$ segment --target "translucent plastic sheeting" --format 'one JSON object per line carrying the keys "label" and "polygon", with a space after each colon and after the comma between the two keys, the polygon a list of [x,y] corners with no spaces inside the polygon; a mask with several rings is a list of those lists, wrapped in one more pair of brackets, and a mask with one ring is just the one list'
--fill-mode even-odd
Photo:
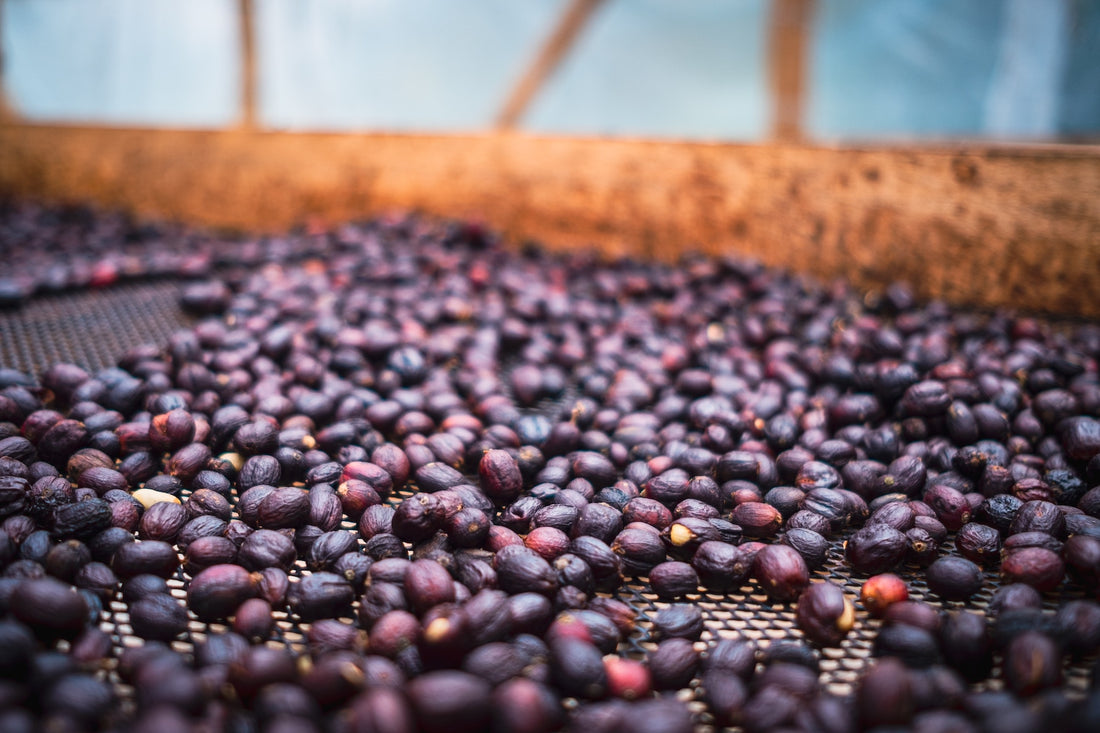
{"label": "translucent plastic sheeting", "polygon": [[241,87],[238,10],[236,0],[43,0],[4,0],[1,8],[4,83],[10,100],[18,112],[32,120],[158,126],[219,127],[233,124],[239,116]]}
{"label": "translucent plastic sheeting", "polygon": [[[803,131],[810,140],[989,138],[1021,140],[1100,137],[1100,1],[1083,0],[815,0],[808,30]],[[253,0],[258,123],[272,129],[467,132],[490,127],[508,93],[568,5],[568,0],[478,0]],[[8,97],[16,111],[33,121],[197,127],[233,125],[241,114],[241,35],[238,0],[3,0],[2,9],[3,75]],[[519,122],[522,129],[551,134],[614,135],[744,141],[763,140],[772,127],[767,48],[774,4],[769,0],[605,0]]]}
{"label": "translucent plastic sheeting", "polygon": [[677,0],[609,0],[596,14],[558,71],[534,102],[525,121],[527,127],[542,132],[752,140],[764,137],[770,125],[767,70],[768,0],[696,0],[687,3]]}
{"label": "translucent plastic sheeting", "polygon": [[1022,139],[1048,139],[1100,129],[1100,4],[1087,0],[971,0],[962,3],[951,0],[823,0],[818,3],[810,52],[807,130],[810,137],[827,139],[984,137]]}
{"label": "translucent plastic sheeting", "polygon": [[259,100],[259,117],[264,124],[280,128],[340,129],[471,130],[487,126],[523,68],[564,7],[562,0],[451,2],[447,0],[261,0],[256,2]]}

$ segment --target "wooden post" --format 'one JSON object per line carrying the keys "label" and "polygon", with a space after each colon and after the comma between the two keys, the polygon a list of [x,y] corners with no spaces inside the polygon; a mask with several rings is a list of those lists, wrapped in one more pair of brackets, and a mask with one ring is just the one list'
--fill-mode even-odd
{"label": "wooden post", "polygon": [[255,28],[254,23],[253,0],[239,0],[240,47],[241,55],[241,96],[240,125],[243,129],[250,130],[257,128],[256,103]]}
{"label": "wooden post", "polygon": [[556,26],[507,98],[496,119],[496,127],[501,130],[514,128],[541,87],[567,53],[602,0],[572,0]]}
{"label": "wooden post", "polygon": [[5,122],[16,120],[18,116],[11,104],[8,98],[3,75],[6,64],[2,39],[4,7],[3,0],[0,0],[0,120]]}
{"label": "wooden post", "polygon": [[783,141],[797,141],[803,138],[803,113],[805,93],[805,73],[808,61],[808,40],[814,5],[813,0],[772,0],[769,33],[769,71],[773,113],[772,122],[772,138]]}

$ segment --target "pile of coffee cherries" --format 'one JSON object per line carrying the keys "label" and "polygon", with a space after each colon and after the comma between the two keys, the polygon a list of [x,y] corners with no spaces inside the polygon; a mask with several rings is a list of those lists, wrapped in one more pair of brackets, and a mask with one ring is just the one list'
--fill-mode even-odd
{"label": "pile of coffee cherries", "polygon": [[325,238],[315,230],[313,236],[305,229],[293,236],[244,237],[234,234],[215,234],[171,223],[141,222],[118,212],[103,212],[83,206],[50,207],[25,201],[0,200],[0,254],[6,259],[0,274],[0,308],[18,308],[35,296],[72,293],[77,290],[106,288],[121,283],[155,279],[201,279],[216,272],[222,277],[269,262],[287,262],[325,255]]}
{"label": "pile of coffee cherries", "polygon": [[[299,261],[210,269],[220,276],[185,287],[180,304],[196,316],[194,327],[121,355],[117,366],[97,373],[60,363],[32,375],[0,368],[0,730],[305,731],[689,731],[699,725],[773,731],[1098,729],[1100,692],[1062,684],[1069,662],[1091,665],[1100,643],[1100,326],[918,303],[903,285],[868,295],[731,258],[686,257],[674,266],[504,245],[483,227],[398,216],[279,239]],[[713,634],[697,600],[747,587],[795,615],[793,638],[768,644]],[[823,686],[817,648],[840,646],[859,624],[878,627],[868,671],[849,696]],[[661,599],[659,612],[644,621],[618,591],[638,579]],[[818,571],[838,560],[863,586],[858,597]],[[127,241],[94,216],[88,225],[106,251]],[[908,598],[915,578],[923,578],[936,604]],[[624,653],[626,639],[640,640],[645,654]]]}

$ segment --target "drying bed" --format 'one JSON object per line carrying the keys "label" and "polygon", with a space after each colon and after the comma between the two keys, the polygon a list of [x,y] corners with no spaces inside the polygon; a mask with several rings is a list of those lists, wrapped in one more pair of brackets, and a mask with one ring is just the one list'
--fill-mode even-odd
{"label": "drying bed", "polygon": [[[454,377],[472,355],[452,343],[431,344],[437,333],[446,341],[494,331],[517,344],[481,368],[497,371],[494,386],[468,386],[508,402],[500,410],[523,437],[548,442],[547,427],[567,421],[581,400],[624,413],[654,409],[657,396],[629,383],[616,403],[613,385],[599,383],[611,374],[583,370],[586,363],[612,359],[599,345],[609,340],[672,373],[715,371],[747,388],[778,382],[782,393],[817,390],[817,386],[781,365],[800,362],[791,345],[808,337],[810,349],[842,351],[862,337],[881,352],[867,363],[896,363],[916,355],[921,379],[939,373],[943,382],[970,377],[957,363],[976,358],[953,350],[958,331],[1053,345],[1064,371],[1048,367],[1029,385],[1027,374],[1012,376],[1022,386],[1016,414],[1039,392],[1063,388],[1076,377],[1085,384],[1074,418],[1095,419],[1096,326],[1089,324],[1050,324],[1009,314],[953,314],[938,303],[920,311],[902,288],[868,296],[767,271],[749,263],[688,258],[680,268],[599,262],[584,255],[554,257],[534,251],[510,252],[479,228],[397,219],[343,228],[328,235],[297,235],[298,249],[286,250],[286,239],[260,244],[221,243],[204,273],[216,281],[195,286],[174,278],[96,285],[95,290],[31,297],[18,308],[0,312],[0,366],[38,376],[58,361],[79,365],[94,374],[138,353],[153,355],[191,347],[179,335],[216,321],[198,340],[214,341],[254,318],[275,329],[282,318],[317,331],[319,319],[331,342],[342,329],[386,318],[386,306],[421,322],[390,345],[361,365],[376,381],[368,386],[378,397],[419,385],[437,368]],[[719,593],[698,587],[675,601],[701,608],[705,627],[695,644],[701,652],[720,639],[750,640],[762,651],[779,642],[807,647],[792,602],[777,602],[747,577],[742,587]],[[801,435],[818,429],[832,437],[844,423],[877,426],[913,420],[920,410],[904,411],[900,394],[891,399],[895,409],[834,425],[797,424],[791,437],[769,421],[791,404],[773,410],[749,399],[740,404],[741,434],[724,447],[716,437],[709,449],[717,456],[737,448],[777,455],[796,446]],[[882,623],[857,606],[855,624],[840,643],[815,649],[821,684],[826,693],[850,700],[873,659],[874,640]],[[635,614],[634,628],[617,643],[618,655],[644,660],[660,640],[653,621],[673,601],[657,597],[642,572],[598,594],[625,602]],[[113,644],[97,673],[109,679],[118,696],[118,711],[107,720],[123,726],[140,714],[132,688],[119,677],[117,659],[125,648],[141,646],[119,592],[104,607],[100,625]],[[927,588],[922,566],[896,562],[894,569],[908,584],[909,598],[941,608],[985,613],[1002,580],[996,563],[983,567],[981,589],[963,601],[946,602]],[[845,560],[844,545],[852,527],[830,533],[827,561],[810,576],[838,585],[854,602],[866,578]],[[284,607],[273,609],[275,623],[266,644],[306,655],[309,625]],[[687,406],[710,391],[689,384],[679,409],[665,405],[679,425],[661,441],[698,445],[700,431]],[[1065,661],[1062,689],[1071,701],[1087,698],[1095,655]],[[202,623],[192,612],[186,629],[170,645],[190,659],[196,643],[231,628],[227,620]],[[1048,616],[1068,602],[1095,598],[1095,591],[1070,578],[1042,597]],[[697,677],[677,697],[688,702],[697,728],[716,726]],[[939,414],[897,429],[930,438],[947,431]],[[925,321],[951,323],[950,338],[933,325],[925,342],[906,343],[928,326],[918,319],[899,329],[897,323],[912,313],[924,313]],[[385,359],[403,340],[418,345],[425,365]],[[168,580],[171,596],[185,603],[190,576],[180,569]],[[1003,689],[999,663],[986,678],[969,685],[971,693]],[[621,480],[624,466],[639,457],[594,444],[589,449],[613,456]],[[415,477],[409,486],[396,488],[386,501],[395,508],[415,495]],[[249,247],[256,269],[234,266],[233,247]],[[394,420],[381,416],[369,425],[394,440]],[[1090,481],[1085,459],[1057,463]],[[479,484],[477,464],[459,461],[469,484]],[[826,408],[807,400],[794,403],[799,416]],[[296,581],[311,571],[300,557],[288,573]],[[595,706],[567,695],[565,708],[574,712]],[[238,487],[229,492],[233,520],[240,520]],[[710,290],[698,303],[682,295],[696,286]],[[354,534],[358,523],[344,516],[338,528]],[[571,277],[582,280],[580,301],[574,303]],[[956,554],[950,537],[939,546],[939,555]],[[354,620],[360,603],[356,599],[340,616]],[[443,292],[417,301],[427,283]],[[532,363],[548,367],[551,377],[531,373]],[[986,401],[990,396],[967,397],[959,385],[959,401]],[[477,307],[496,309],[497,315],[482,320]],[[186,503],[192,488],[181,484],[177,497]],[[830,309],[831,317],[815,320],[815,307]],[[854,392],[858,374],[840,378]],[[406,380],[400,369],[430,373]],[[478,417],[493,423],[492,408],[484,408]],[[578,432],[570,447],[576,451],[586,438]],[[506,273],[513,259],[523,262],[518,272]],[[661,329],[670,322],[678,329],[666,338]],[[783,535],[781,531],[758,537],[767,543]],[[280,356],[301,351],[297,345],[280,350]],[[739,359],[723,359],[726,345]],[[778,310],[786,296],[792,313]],[[887,336],[865,336],[880,326]],[[792,482],[774,479],[762,489]],[[694,312],[685,303],[715,310]],[[832,367],[819,365],[818,380]],[[556,346],[566,353],[538,353]],[[505,270],[503,285],[495,268]]]}

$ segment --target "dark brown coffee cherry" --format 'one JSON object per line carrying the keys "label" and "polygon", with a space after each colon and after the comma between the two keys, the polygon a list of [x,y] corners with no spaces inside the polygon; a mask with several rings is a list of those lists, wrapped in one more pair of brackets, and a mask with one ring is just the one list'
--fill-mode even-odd
{"label": "dark brown coffee cherry", "polygon": [[1048,636],[1038,631],[1024,631],[1013,638],[1005,649],[1002,667],[1002,675],[1007,687],[1019,696],[1030,696],[1044,689],[1058,685],[1062,678],[1062,655],[1057,643]]}
{"label": "dark brown coffee cherry", "polygon": [[950,556],[940,558],[929,566],[926,572],[926,579],[931,590],[945,600],[956,601],[967,600],[981,589],[983,578],[981,570],[976,564],[965,558]]}
{"label": "dark brown coffee cherry", "polygon": [[225,564],[212,566],[202,571],[191,580],[187,595],[187,606],[201,621],[219,621],[230,617],[245,600],[255,596],[257,592],[258,578],[243,567],[236,565]]}
{"label": "dark brown coffee cherry", "polygon": [[845,556],[849,563],[858,573],[877,574],[889,571],[901,563],[906,554],[908,542],[905,534],[885,524],[868,524],[851,535],[845,543]]}
{"label": "dark brown coffee cherry", "polygon": [[1062,581],[1064,574],[1064,563],[1057,553],[1042,547],[1026,547],[1005,553],[1002,560],[1001,573],[1007,583],[1024,583],[1033,587],[1041,592],[1049,592],[1058,587]]}
{"label": "dark brown coffee cherry", "polygon": [[771,599],[778,601],[794,601],[799,595],[809,584],[809,570],[802,556],[793,548],[787,545],[777,544],[764,547],[757,553],[753,566],[753,574],[760,586]]}
{"label": "dark brown coffee cherry", "polygon": [[855,620],[855,609],[840,587],[826,581],[821,583],[812,583],[799,595],[796,611],[796,620],[799,627],[808,639],[823,646],[837,646],[853,627]]}
{"label": "dark brown coffee cherry", "polygon": [[23,579],[13,588],[9,602],[9,609],[14,617],[25,624],[38,636],[45,639],[65,638],[72,639],[82,631],[88,622],[89,605],[82,595],[67,584],[52,578]]}
{"label": "dark brown coffee cherry", "polygon": [[694,568],[690,564],[674,561],[669,561],[659,564],[650,570],[649,579],[651,586],[656,594],[663,599],[673,599],[698,592],[699,578]]}

